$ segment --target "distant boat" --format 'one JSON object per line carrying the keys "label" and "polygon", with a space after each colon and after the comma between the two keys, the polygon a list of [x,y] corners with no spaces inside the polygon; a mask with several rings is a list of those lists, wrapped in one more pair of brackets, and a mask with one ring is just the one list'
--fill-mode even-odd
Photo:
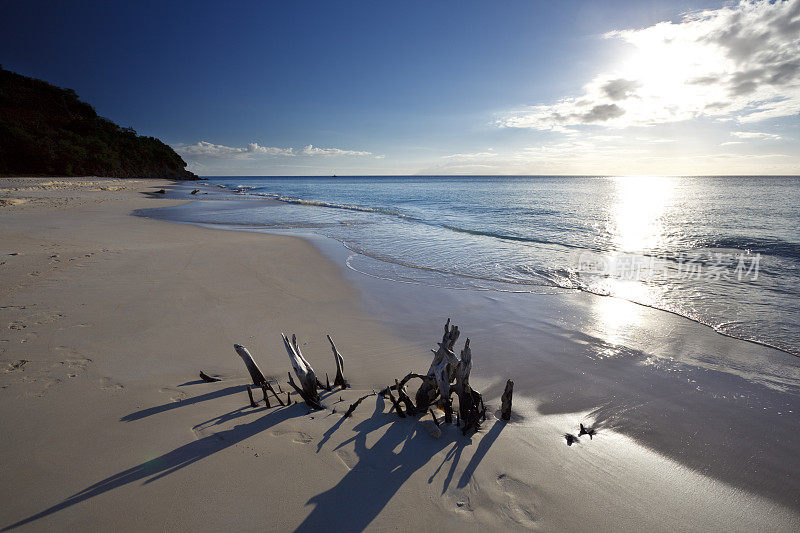
{"label": "distant boat", "polygon": [[334,173],[332,177],[335,178],[338,176],[335,174]]}

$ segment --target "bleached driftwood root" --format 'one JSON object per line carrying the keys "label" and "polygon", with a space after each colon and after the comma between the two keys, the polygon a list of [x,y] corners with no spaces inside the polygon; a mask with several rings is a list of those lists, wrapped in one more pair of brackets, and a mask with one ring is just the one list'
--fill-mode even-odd
{"label": "bleached driftwood root", "polygon": [[[445,325],[442,339],[437,350],[433,350],[434,358],[426,376],[410,373],[402,381],[395,380],[395,385],[386,388],[380,393],[390,400],[399,416],[414,415],[421,415],[427,412],[432,405],[437,404],[444,412],[444,423],[453,423],[452,393],[455,392],[458,402],[457,425],[463,425],[462,431],[465,435],[471,431],[476,430],[486,418],[485,407],[481,394],[471,388],[469,378],[472,367],[472,354],[468,338],[459,358],[455,356],[453,348],[460,334],[458,326],[451,326],[449,318]],[[415,395],[416,405],[406,393],[404,386],[411,378],[418,378],[423,381]],[[398,398],[393,397],[392,390],[398,391]],[[404,413],[401,403],[406,407]],[[436,419],[432,410],[431,415]]]}
{"label": "bleached driftwood root", "polygon": [[[453,423],[453,392],[458,399],[457,424],[465,435],[472,431],[477,431],[486,417],[486,408],[481,394],[473,389],[469,382],[472,365],[472,352],[468,338],[458,358],[454,352],[454,346],[460,335],[459,327],[451,325],[449,318],[444,327],[442,339],[434,353],[434,357],[427,374],[408,373],[402,380],[395,379],[393,384],[381,390],[379,394],[389,400],[400,418],[411,416],[418,417],[430,412],[432,419],[431,426],[436,427],[441,425],[432,408],[436,406],[444,411],[444,423]],[[330,391],[337,386],[343,389],[350,387],[343,374],[344,362],[330,335],[326,336],[330,344],[336,365],[336,375],[332,387],[327,372],[325,385],[321,383],[311,365],[303,355],[295,335],[290,338],[282,334],[283,342],[299,384],[295,382],[290,371],[288,383],[303,399],[307,405],[315,409],[323,409],[318,390]],[[270,405],[267,395],[268,390],[272,392],[283,407],[283,402],[258,367],[249,352],[237,343],[235,349],[245,363],[255,386],[262,388],[265,404],[269,409]],[[503,412],[510,410],[511,390],[513,383],[510,379],[503,397]],[[420,379],[421,383],[412,400],[405,386],[412,379]],[[343,417],[348,418],[363,400],[375,393],[360,398],[349,407]],[[252,405],[256,404],[252,397],[252,390],[248,385],[248,394]],[[291,405],[291,395],[287,393],[287,405]]]}
{"label": "bleached driftwood root", "polygon": [[289,373],[289,383],[311,408],[322,409],[322,407],[317,389],[319,383],[312,367],[304,357],[297,343],[296,337],[293,333],[291,342],[286,335],[282,334],[284,345],[295,373],[300,383],[299,388],[292,378],[291,373]]}

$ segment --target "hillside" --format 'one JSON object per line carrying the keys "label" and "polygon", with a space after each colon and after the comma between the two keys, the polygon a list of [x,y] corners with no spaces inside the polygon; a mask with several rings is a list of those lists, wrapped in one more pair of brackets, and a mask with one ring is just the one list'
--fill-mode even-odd
{"label": "hillside", "polygon": [[153,137],[139,136],[132,128],[123,128],[98,115],[92,106],[81,101],[73,90],[60,88],[43,81],[14,73],[0,68],[0,175],[83,176],[103,176],[119,178],[165,178],[187,180],[198,178],[186,169],[184,160],[167,145]]}

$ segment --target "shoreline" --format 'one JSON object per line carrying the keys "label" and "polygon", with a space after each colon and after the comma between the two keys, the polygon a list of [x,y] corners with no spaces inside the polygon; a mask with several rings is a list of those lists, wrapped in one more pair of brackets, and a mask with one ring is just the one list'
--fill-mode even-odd
{"label": "shoreline", "polygon": [[[566,447],[562,433],[590,415],[578,409],[559,414],[545,401],[515,395],[515,412],[526,414],[508,424],[489,419],[481,433],[467,440],[451,427],[435,440],[416,422],[401,420],[380,400],[365,402],[348,421],[327,410],[314,415],[302,407],[246,409],[246,374],[231,345],[238,341],[249,348],[266,374],[280,378],[290,368],[277,333],[296,331],[318,373],[330,370],[333,363],[324,333],[331,333],[345,358],[346,376],[355,387],[325,400],[335,410],[340,394],[346,405],[371,388],[418,367],[441,334],[439,321],[421,324],[445,310],[482,349],[475,351],[476,389],[496,390],[486,380],[491,328],[480,326],[480,317],[494,317],[502,307],[484,298],[478,308],[471,296],[451,295],[420,314],[418,294],[405,295],[383,314],[376,313],[391,292],[355,278],[311,242],[294,237],[211,230],[129,216],[135,208],[176,205],[184,200],[147,198],[142,192],[167,182],[92,179],[116,190],[83,191],[92,186],[17,192],[32,199],[24,204],[0,208],[4,285],[0,297],[0,316],[10,325],[0,344],[2,413],[10,429],[0,438],[8,460],[0,469],[5,479],[0,527],[38,530],[53,526],[134,529],[176,526],[206,530],[222,527],[291,529],[336,523],[336,516],[346,516],[345,529],[383,529],[404,523],[410,506],[431,525],[447,531],[482,526],[494,530],[535,528],[575,530],[590,523],[602,531],[627,527],[797,530],[800,520],[797,505],[781,505],[703,475],[642,446],[612,426],[603,429],[593,440]],[[555,358],[542,358],[541,374],[566,377]],[[199,370],[226,378],[217,384],[196,383]],[[393,330],[386,326],[404,315],[410,319]],[[27,359],[16,371],[7,364]],[[539,329],[549,329],[547,314]]]}
{"label": "shoreline", "polygon": [[[335,237],[326,236],[335,240],[347,248],[356,256],[367,258],[372,262],[383,263],[419,271],[430,272],[453,278],[474,279],[488,282],[498,286],[484,288],[464,287],[450,287],[462,290],[485,290],[516,293],[535,293],[539,290],[548,290],[577,291],[602,297],[609,297],[622,299],[632,303],[674,315],[707,327],[720,335],[770,348],[795,357],[800,357],[800,351],[767,340],[745,336],[723,330],[712,322],[666,307],[662,307],[622,296],[597,292],[588,287],[569,287],[556,284],[550,285],[529,284],[522,282],[518,284],[513,282],[414,265],[372,255],[367,251],[350,248],[346,242]],[[223,188],[215,193],[214,200],[259,202],[270,205],[275,202],[279,205],[295,205],[361,211],[372,213],[382,211],[367,207],[334,205],[323,201],[278,197],[280,198],[249,196],[240,193],[253,187],[244,186],[240,189],[218,186]],[[204,227],[238,230],[243,228],[248,231],[275,230],[280,234],[283,229],[291,230],[299,228],[275,226],[268,224],[232,223],[215,223],[203,221],[182,220],[154,213],[154,219],[187,222],[196,222]],[[402,283],[407,283],[400,279],[395,279],[361,271],[348,265],[348,267],[365,275]],[[503,285],[514,287],[524,287],[519,290],[496,288]],[[189,186],[176,184],[177,191]],[[397,215],[391,209],[386,215]],[[427,284],[423,280],[408,283],[416,283]],[[435,288],[441,285],[430,284]],[[294,234],[288,230],[285,234]],[[301,237],[306,237],[298,232]]]}

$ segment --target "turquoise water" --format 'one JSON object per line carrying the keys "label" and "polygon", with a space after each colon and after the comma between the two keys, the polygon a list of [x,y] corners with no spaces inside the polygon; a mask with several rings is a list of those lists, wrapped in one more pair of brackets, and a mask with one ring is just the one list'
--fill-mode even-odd
{"label": "turquoise water", "polygon": [[240,197],[277,199],[277,203],[239,202],[234,206],[208,201],[202,209],[175,209],[171,217],[190,221],[272,228],[306,228],[341,242],[352,251],[347,266],[364,274],[401,281],[462,289],[525,292],[552,290],[578,290],[618,297],[685,316],[731,336],[771,345],[797,355],[800,349],[800,177],[374,177],[261,177],[209,178],[209,183]]}

